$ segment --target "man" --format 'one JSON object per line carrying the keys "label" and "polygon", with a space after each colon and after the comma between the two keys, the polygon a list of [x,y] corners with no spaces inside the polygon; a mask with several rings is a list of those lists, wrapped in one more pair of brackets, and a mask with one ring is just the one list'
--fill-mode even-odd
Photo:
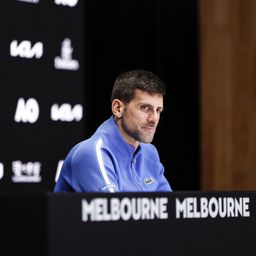
{"label": "man", "polygon": [[111,97],[112,107],[112,116],[102,124],[91,137],[79,143],[73,147],[65,159],[60,174],[53,192],[152,192],[156,191],[161,192],[173,191],[164,175],[164,168],[160,161],[158,153],[155,147],[151,144],[163,109],[163,99],[165,95],[165,85],[156,75],[148,71],[140,70],[134,70],[123,73],[117,77],[113,88]]}

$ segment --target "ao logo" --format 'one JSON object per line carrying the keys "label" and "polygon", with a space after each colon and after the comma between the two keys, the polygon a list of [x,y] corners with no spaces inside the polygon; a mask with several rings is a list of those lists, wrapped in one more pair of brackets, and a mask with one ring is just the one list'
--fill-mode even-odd
{"label": "ao logo", "polygon": [[69,103],[65,103],[59,106],[58,104],[53,104],[51,108],[51,119],[54,121],[64,121],[68,122],[77,121],[77,122],[81,120],[83,116],[83,109],[82,105],[78,104],[76,105],[72,108],[70,104]]}
{"label": "ao logo", "polygon": [[39,116],[39,106],[38,102],[33,98],[29,98],[26,102],[23,98],[19,98],[16,109],[15,116],[14,118],[15,122],[22,122],[26,123],[27,122],[31,123],[35,123],[37,120]]}
{"label": "ao logo", "polygon": [[18,56],[22,58],[31,58],[35,57],[37,59],[41,58],[43,54],[43,46],[42,42],[37,42],[32,46],[31,42],[27,40],[21,41],[18,45],[18,41],[17,40],[13,40],[10,45],[10,54],[12,57],[16,57]]}
{"label": "ao logo", "polygon": [[65,6],[66,5],[70,7],[74,7],[78,2],[78,0],[55,0],[55,4],[60,5],[64,5]]}

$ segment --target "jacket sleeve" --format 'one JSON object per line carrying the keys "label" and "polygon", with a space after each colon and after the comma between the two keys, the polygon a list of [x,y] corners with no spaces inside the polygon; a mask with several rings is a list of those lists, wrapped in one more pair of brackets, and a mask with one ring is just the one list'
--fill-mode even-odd
{"label": "jacket sleeve", "polygon": [[71,160],[72,186],[76,192],[119,192],[116,173],[115,173],[112,161],[110,156],[107,151],[102,148],[102,140],[100,139],[94,143],[90,146],[85,144],[78,148],[74,153]]}

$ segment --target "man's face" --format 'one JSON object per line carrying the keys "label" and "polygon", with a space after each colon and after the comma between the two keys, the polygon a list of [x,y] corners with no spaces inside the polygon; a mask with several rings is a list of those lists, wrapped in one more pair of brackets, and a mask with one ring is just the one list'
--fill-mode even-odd
{"label": "man's face", "polygon": [[120,120],[119,127],[123,136],[124,136],[127,142],[132,145],[136,148],[139,144],[139,142],[147,143],[151,143],[154,137],[155,132],[160,118],[160,115],[163,109],[163,96],[160,94],[151,94],[144,92],[140,90],[135,90],[135,97],[128,104],[124,104],[124,111],[121,119]]}

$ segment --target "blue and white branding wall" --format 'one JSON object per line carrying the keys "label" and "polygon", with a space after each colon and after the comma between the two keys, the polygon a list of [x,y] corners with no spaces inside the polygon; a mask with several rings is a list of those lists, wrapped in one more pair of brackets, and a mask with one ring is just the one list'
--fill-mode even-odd
{"label": "blue and white branding wall", "polygon": [[35,191],[52,191],[56,179],[64,158],[72,145],[81,140],[84,136],[83,122],[85,111],[84,107],[83,76],[83,10],[82,1],[76,0],[5,0],[0,3],[0,19],[1,23],[0,30],[0,66],[1,70],[0,105],[0,192]]}

